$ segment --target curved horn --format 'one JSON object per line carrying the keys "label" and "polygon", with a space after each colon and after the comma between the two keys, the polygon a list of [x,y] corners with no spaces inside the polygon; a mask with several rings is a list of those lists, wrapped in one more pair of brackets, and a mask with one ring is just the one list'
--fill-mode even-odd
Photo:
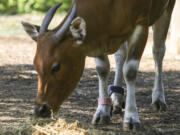
{"label": "curved horn", "polygon": [[43,20],[40,30],[40,34],[42,34],[46,32],[50,22],[51,22],[52,19],[56,11],[62,4],[63,3],[58,3],[60,4],[57,4],[50,8],[47,13],[44,19]]}
{"label": "curved horn", "polygon": [[67,30],[75,16],[77,11],[77,7],[76,3],[74,3],[72,8],[71,12],[66,20],[62,26],[52,37],[54,40],[58,42],[61,38],[61,35]]}

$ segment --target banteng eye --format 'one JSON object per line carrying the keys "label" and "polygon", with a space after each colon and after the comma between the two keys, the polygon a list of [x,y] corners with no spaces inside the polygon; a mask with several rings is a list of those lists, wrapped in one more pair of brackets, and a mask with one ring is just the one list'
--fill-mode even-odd
{"label": "banteng eye", "polygon": [[57,72],[60,70],[61,66],[61,64],[57,64],[53,66],[51,71],[52,73]]}

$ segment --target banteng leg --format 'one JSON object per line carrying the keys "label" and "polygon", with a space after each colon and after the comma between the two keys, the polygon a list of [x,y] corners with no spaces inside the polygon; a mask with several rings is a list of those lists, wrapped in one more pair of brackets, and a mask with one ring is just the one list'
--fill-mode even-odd
{"label": "banteng leg", "polygon": [[108,95],[107,87],[108,79],[110,68],[109,61],[107,56],[100,56],[95,58],[96,65],[96,69],[98,74],[99,80],[99,92],[98,107],[93,117],[92,124],[96,124],[98,123],[105,124],[109,122],[110,120],[111,103],[111,100]]}
{"label": "banteng leg", "polygon": [[125,44],[122,44],[118,51],[115,53],[115,57],[116,67],[115,76],[113,85],[109,86],[109,93],[112,100],[113,109],[113,113],[117,114],[120,113],[121,115],[122,111],[122,107],[123,108],[125,107],[124,94],[124,89],[122,87],[123,78],[123,74],[122,70],[124,62],[126,58],[127,48],[127,42],[123,43]]}
{"label": "banteng leg", "polygon": [[145,45],[147,40],[148,32],[148,26],[142,25],[137,25],[128,43],[128,52],[126,60],[123,67],[123,73],[127,88],[126,102],[124,119],[123,124],[123,128],[126,130],[134,129],[138,129],[140,126],[140,122],[138,114],[138,110],[137,110],[135,94],[136,83],[136,79],[139,66],[139,64]]}
{"label": "banteng leg", "polygon": [[153,56],[155,64],[155,75],[154,86],[152,94],[152,104],[154,108],[158,111],[166,111],[167,106],[166,103],[165,99],[163,82],[162,73],[162,63],[164,56],[166,48],[165,46],[165,42],[169,26],[170,22],[171,15],[173,7],[173,6],[172,0],[171,2],[168,9],[164,12],[160,19],[153,25],[153,42],[154,40],[153,49]]}

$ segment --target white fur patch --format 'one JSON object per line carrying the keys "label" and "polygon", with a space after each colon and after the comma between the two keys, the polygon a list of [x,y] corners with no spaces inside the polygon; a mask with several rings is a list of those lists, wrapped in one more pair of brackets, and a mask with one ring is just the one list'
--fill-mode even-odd
{"label": "white fur patch", "polygon": [[[127,88],[126,104],[125,110],[124,121],[125,122],[130,122],[131,118],[133,121],[134,122],[140,122],[139,119],[136,103],[135,93],[136,79],[131,81],[128,81],[125,77]],[[125,66],[124,64],[123,70],[124,74],[128,74],[127,73],[130,68],[134,68],[134,69],[138,70],[139,65],[139,61],[137,60],[130,60],[129,62],[125,63]]]}
{"label": "white fur patch", "polygon": [[96,111],[95,115],[97,115],[97,113],[101,116],[110,116],[111,106],[107,105],[98,105],[98,107]]}
{"label": "white fur patch", "polygon": [[123,69],[124,62],[126,58],[127,52],[128,43],[126,42],[124,42],[115,54],[116,68],[114,83],[115,86],[119,86],[122,87],[123,77],[122,69]]}
{"label": "white fur patch", "polygon": [[98,72],[105,71],[105,72],[104,74],[98,73],[99,83],[99,95],[100,99],[102,97],[108,97],[107,86],[108,84],[107,79],[108,81],[109,67],[110,69],[109,61],[107,56],[103,56],[105,57],[97,57],[95,58],[96,68],[98,68],[100,69],[96,71]]}
{"label": "white fur patch", "polygon": [[[70,29],[71,33],[73,37],[76,41],[76,42],[78,45],[82,44],[86,35],[86,23],[84,19],[80,17],[78,17],[74,19],[71,24]],[[73,24],[77,22],[78,20],[80,23],[78,27],[75,27]]]}
{"label": "white fur patch", "polygon": [[123,72],[126,73],[128,73],[126,72],[130,69],[128,68],[133,68],[138,70],[139,65],[139,61],[137,60],[131,60],[127,63],[125,63],[125,66],[123,68]]}
{"label": "white fur patch", "polygon": [[153,46],[153,54],[154,58],[153,56],[155,63],[155,75],[154,86],[152,96],[152,103],[157,102],[155,101],[159,100],[164,103],[166,103],[165,98],[164,92],[164,88],[162,74],[162,61],[164,57],[164,54],[166,49],[164,45],[163,45],[164,43],[163,42],[161,43],[162,45],[161,48],[156,48],[156,46]]}

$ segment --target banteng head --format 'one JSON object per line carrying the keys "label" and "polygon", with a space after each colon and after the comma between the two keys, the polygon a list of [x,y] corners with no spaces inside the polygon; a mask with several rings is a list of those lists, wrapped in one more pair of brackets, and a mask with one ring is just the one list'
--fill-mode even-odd
{"label": "banteng head", "polygon": [[84,20],[80,17],[76,17],[77,7],[76,3],[73,4],[72,8],[69,13],[61,24],[56,28],[52,30],[48,30],[48,26],[53,17],[56,10],[62,3],[56,5],[50,9],[45,17],[41,26],[33,25],[26,22],[21,22],[25,30],[31,37],[31,38],[37,42],[37,47],[36,54],[34,58],[34,65],[36,70],[38,74],[38,88],[37,95],[36,99],[35,112],[38,116],[45,117],[50,116],[51,109],[54,112],[58,111],[59,107],[62,103],[71,93],[75,88],[82,74],[84,67],[85,60],[85,56],[82,50],[82,45],[86,34],[86,24]]}

